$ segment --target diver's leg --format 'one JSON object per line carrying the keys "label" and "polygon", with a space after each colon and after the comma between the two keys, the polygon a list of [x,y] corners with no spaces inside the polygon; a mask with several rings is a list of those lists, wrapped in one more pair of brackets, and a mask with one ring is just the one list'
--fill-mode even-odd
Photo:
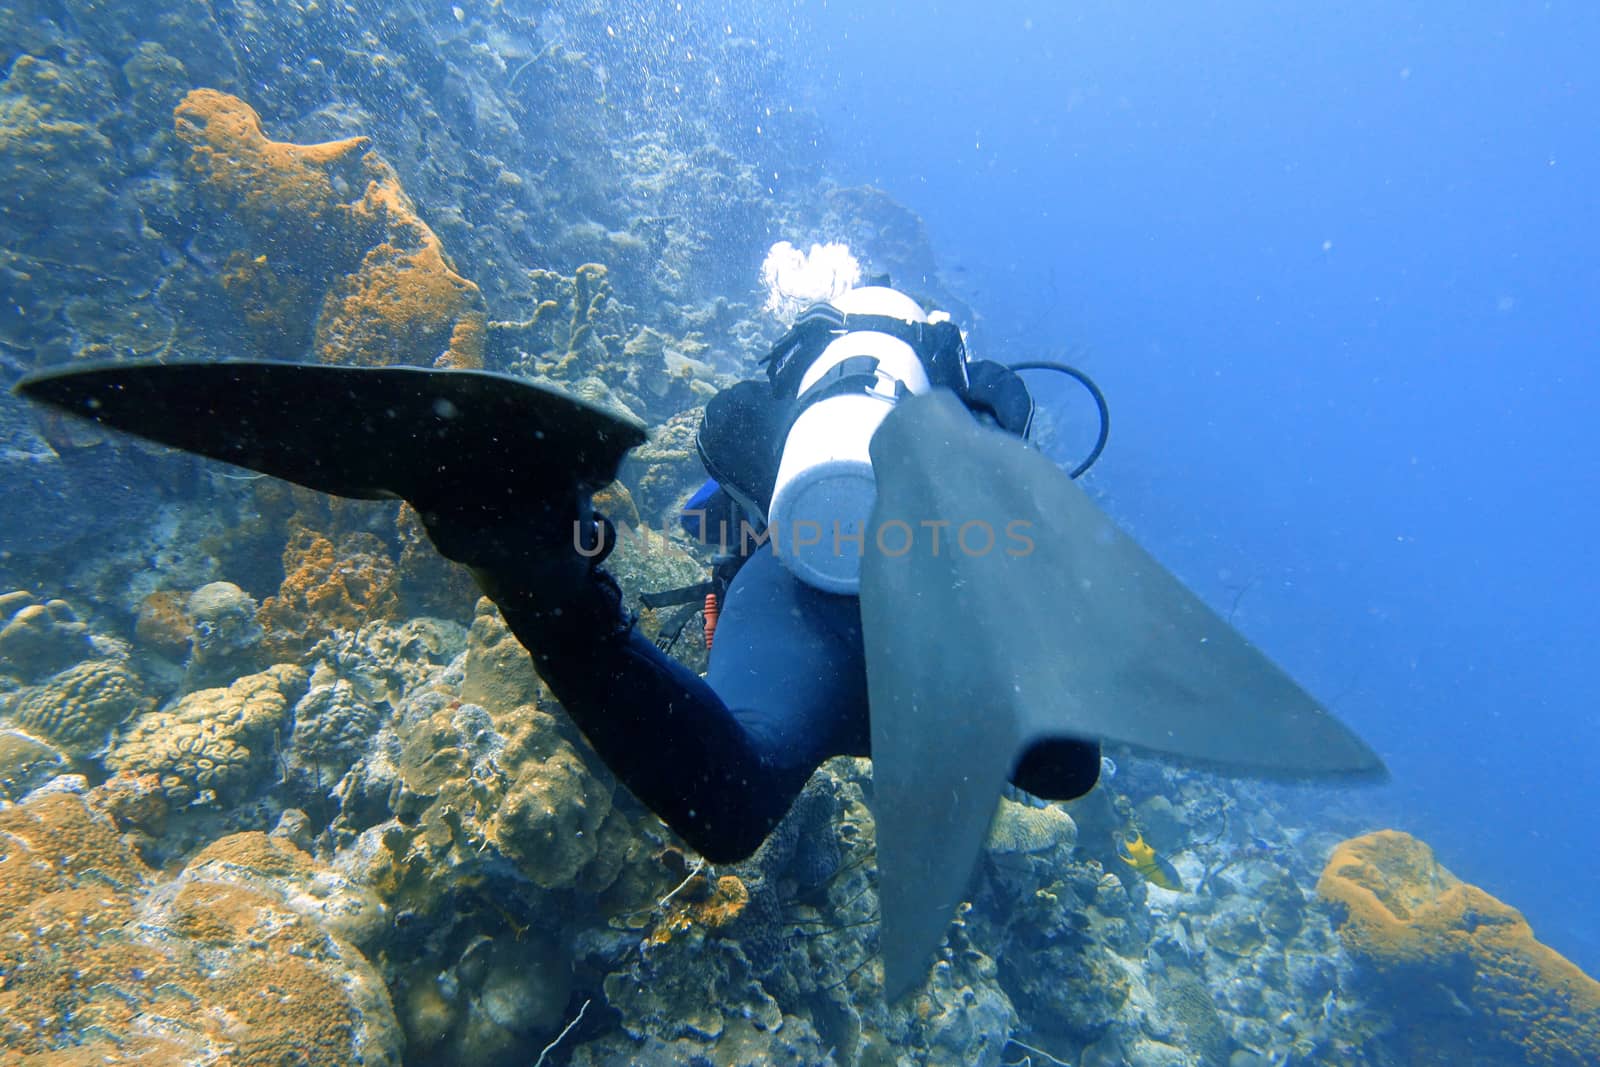
{"label": "diver's leg", "polygon": [[768,551],[752,556],[736,575],[719,621],[707,679],[774,768],[804,770],[796,789],[820,762],[835,755],[868,755],[869,725],[859,603],[855,597],[824,593],[796,578]]}
{"label": "diver's leg", "polygon": [[[860,659],[859,622],[853,598],[828,597],[799,584],[769,556],[757,556],[737,577],[719,628],[715,660],[737,702],[731,706],[707,683],[632,629],[613,579],[569,548],[534,544],[520,525],[512,535],[481,527],[470,532],[459,516],[431,532],[442,552],[467,564],[533,659],[538,672],[614,775],[695,849],[716,863],[743,859],[760,846],[821,760],[853,746],[864,752],[865,690]],[[855,655],[854,674],[827,669],[842,649]],[[851,696],[855,700],[855,738],[849,735]]]}
{"label": "diver's leg", "polygon": [[762,753],[712,689],[698,675],[667,655],[628,624],[616,586],[604,572],[594,571],[590,586],[553,608],[547,596],[522,585],[511,575],[477,570],[479,580],[533,660],[539,674],[614,775],[694,849],[715,862],[732,862],[750,855],[785,812],[797,786],[767,766]]}

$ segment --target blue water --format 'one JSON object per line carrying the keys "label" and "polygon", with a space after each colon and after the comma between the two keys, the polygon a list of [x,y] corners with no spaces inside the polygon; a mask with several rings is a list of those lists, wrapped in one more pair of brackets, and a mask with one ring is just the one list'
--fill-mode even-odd
{"label": "blue water", "polygon": [[984,316],[975,338],[989,355],[1071,354],[1099,378],[1114,403],[1113,444],[1093,478],[1115,512],[1151,549],[1376,744],[1394,781],[1362,798],[1374,820],[1421,835],[1449,868],[1522,909],[1545,941],[1600,975],[1593,782],[1600,751],[1597,501],[1600,244],[1600,7],[1585,3],[1296,5],[1233,3],[914,3],[796,6],[796,62],[828,129],[831,170],[841,181],[877,183],[924,216],[951,281]]}

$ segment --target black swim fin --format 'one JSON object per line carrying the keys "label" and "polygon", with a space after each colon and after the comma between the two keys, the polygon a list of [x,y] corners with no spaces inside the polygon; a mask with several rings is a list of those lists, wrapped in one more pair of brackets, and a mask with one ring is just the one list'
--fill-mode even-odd
{"label": "black swim fin", "polygon": [[[862,563],[861,600],[869,686],[885,993],[893,999],[919,983],[964,894],[1009,774],[1031,742],[1052,737],[1100,738],[1234,771],[1290,778],[1383,777],[1383,764],[1368,747],[1121,531],[1046,457],[1017,438],[979,424],[952,393],[941,391],[900,402],[870,443],[878,491]],[[929,523],[937,524],[943,540],[935,553]]]}
{"label": "black swim fin", "polygon": [[427,515],[527,515],[596,491],[612,481],[624,455],[647,438],[643,425],[550,387],[490,372],[403,367],[359,368],[244,360],[240,362],[110,363],[40,373],[24,379],[15,388],[17,394],[141,437],[343,497],[404,499]]}

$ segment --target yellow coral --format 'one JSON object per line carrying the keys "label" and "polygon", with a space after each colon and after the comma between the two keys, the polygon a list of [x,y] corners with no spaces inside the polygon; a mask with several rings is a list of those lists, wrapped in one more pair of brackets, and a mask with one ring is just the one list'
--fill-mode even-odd
{"label": "yellow coral", "polygon": [[107,755],[106,764],[111,770],[135,776],[156,774],[168,799],[176,804],[237,798],[257,775],[266,770],[266,758],[275,743],[288,708],[304,693],[309,682],[305,671],[297,666],[282,663],[262,673],[238,679],[227,688],[202,690],[186,695],[169,708],[144,714],[133,721]]}
{"label": "yellow coral", "polygon": [[696,873],[677,894],[678,898],[645,941],[648,945],[657,946],[668,943],[675,935],[694,929],[715,930],[730,924],[742,914],[749,901],[749,891],[740,878],[733,875],[722,875],[712,882],[703,873]]}
{"label": "yellow coral", "polygon": [[244,100],[216,90],[200,89],[189,92],[174,110],[175,133],[189,148],[187,167],[215,209],[262,235],[275,234],[299,255],[328,250],[331,241],[353,242],[358,236],[350,208],[336,188],[335,178],[356,174],[360,154],[370,140],[362,136],[314,145],[296,145],[267,139],[257,114]]}
{"label": "yellow coral", "polygon": [[29,1062],[54,1055],[62,1062],[181,1064],[224,1061],[235,1064],[396,1064],[399,1060],[399,1030],[378,974],[356,950],[319,925],[317,910],[306,911],[311,878],[325,874],[307,855],[286,875],[197,861],[178,874],[171,892],[153,893],[159,879],[122,841],[111,822],[81,796],[46,794],[0,814],[0,1048]]}
{"label": "yellow coral", "polygon": [[[1334,850],[1318,883],[1318,894],[1342,907],[1339,935],[1349,951],[1369,962],[1379,977],[1411,991],[1418,1010],[1396,1014],[1409,1062],[1447,1064],[1476,1062],[1490,1044],[1522,1062],[1539,1065],[1580,1065],[1600,1062],[1600,984],[1537,939],[1522,914],[1477,887],[1462,882],[1439,864],[1426,844],[1400,831],[1385,830],[1348,840]],[[1446,1003],[1430,1011],[1423,1000],[1429,995],[1443,997]]]}
{"label": "yellow coral", "polygon": [[[293,353],[310,340],[319,362],[354,365],[422,364],[466,368],[481,367],[486,318],[480,289],[455,271],[438,237],[417,213],[393,169],[366,148],[369,139],[357,137],[312,146],[268,140],[252,107],[237,98],[209,89],[190,92],[174,111],[177,135],[189,147],[188,169],[213,211],[235,222],[248,235],[249,247],[231,251],[221,279],[267,354]],[[358,198],[340,191],[345,187],[362,189]],[[275,259],[286,248],[294,259]]]}
{"label": "yellow coral", "polygon": [[356,629],[365,621],[396,618],[399,608],[394,565],[381,541],[369,533],[348,533],[336,544],[321,533],[302,526],[293,531],[283,553],[284,580],[277,595],[266,600],[256,615],[266,632],[265,643],[270,653],[285,657],[299,653],[334,628]]}

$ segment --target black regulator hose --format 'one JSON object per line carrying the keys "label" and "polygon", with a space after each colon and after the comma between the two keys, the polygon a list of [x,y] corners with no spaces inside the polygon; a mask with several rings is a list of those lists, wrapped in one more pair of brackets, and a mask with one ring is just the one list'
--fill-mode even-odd
{"label": "black regulator hose", "polygon": [[1088,374],[1070,365],[1052,361],[1026,361],[1008,365],[1010,370],[1017,372],[1031,370],[1049,370],[1064,374],[1079,382],[1091,395],[1096,405],[1099,418],[1099,430],[1095,444],[1085,459],[1070,472],[1070,478],[1076,479],[1089,470],[1100,457],[1108,441],[1110,420],[1109,407],[1103,392]]}

